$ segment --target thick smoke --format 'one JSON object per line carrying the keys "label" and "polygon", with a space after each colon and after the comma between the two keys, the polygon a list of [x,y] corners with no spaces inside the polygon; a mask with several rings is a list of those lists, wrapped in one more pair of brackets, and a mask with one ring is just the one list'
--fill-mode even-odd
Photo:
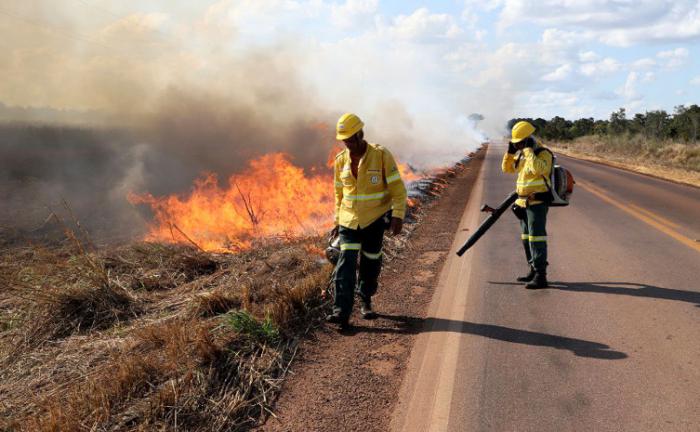
{"label": "thick smoke", "polygon": [[[334,143],[332,129],[324,122],[335,115],[313,108],[311,100],[289,78],[288,68],[286,76],[272,77],[268,71],[263,79],[251,69],[245,81],[234,81],[224,90],[219,91],[191,86],[172,85],[155,97],[151,107],[118,114],[121,127],[114,129],[51,125],[6,124],[0,128],[0,179],[3,207],[0,217],[0,225],[36,229],[52,210],[66,216],[63,201],[67,201],[78,218],[100,238],[128,237],[139,234],[144,227],[145,209],[136,210],[126,199],[129,192],[158,194],[187,193],[195,179],[205,172],[215,172],[222,180],[244,168],[250,160],[270,152],[287,152],[296,164],[309,168],[325,165]],[[278,84],[284,80],[284,89]]]}
{"label": "thick smoke", "polygon": [[[0,21],[2,34],[15,35],[16,44],[0,45],[0,59],[13,58],[0,85],[0,120],[11,121],[0,128],[0,226],[38,227],[51,210],[58,210],[65,198],[81,221],[97,236],[126,238],[141,233],[149,215],[144,208],[136,209],[125,199],[129,192],[159,194],[186,193],[202,172],[215,172],[222,180],[245,167],[249,160],[270,152],[287,152],[295,163],[306,168],[324,166],[335,144],[333,123],[343,111],[358,111],[367,121],[367,139],[387,145],[402,160],[422,167],[447,163],[479,145],[479,140],[466,133],[473,128],[455,118],[456,106],[443,113],[407,99],[392,96],[400,87],[382,89],[388,85],[414,88],[413,77],[405,73],[398,84],[391,65],[373,64],[377,74],[369,83],[364,75],[353,77],[354,70],[347,69],[342,80],[315,66],[314,61],[343,66],[335,50],[311,49],[299,42],[270,43],[246,49],[236,44],[236,29],[219,23],[214,6],[201,18],[165,34],[157,29],[163,18],[156,14],[101,17],[79,17],[66,7],[32,20],[46,24],[33,27],[30,20]],[[54,2],[35,0],[10,12],[24,18],[43,8],[56,9]],[[40,125],[36,114],[44,109],[41,119],[74,126]],[[430,92],[420,88],[413,93],[419,96]],[[23,107],[29,101],[42,110]]]}
{"label": "thick smoke", "polygon": [[[206,172],[215,172],[222,180],[245,167],[249,160],[270,152],[287,152],[295,164],[308,168],[324,166],[334,145],[332,130],[327,123],[338,115],[315,106],[316,95],[299,78],[294,59],[288,47],[280,46],[243,53],[232,53],[212,43],[213,37],[208,37],[207,68],[188,56],[186,41],[181,48],[172,43],[164,45],[157,34],[149,30],[147,17],[132,16],[102,30],[99,45],[69,39],[56,41],[53,34],[0,21],[0,27],[10,33],[25,36],[15,47],[5,46],[7,56],[41,47],[44,55],[31,57],[7,73],[16,86],[44,86],[51,95],[43,103],[73,106],[71,110],[18,108],[6,103],[2,104],[0,135],[0,227],[38,228],[52,211],[69,218],[62,202],[66,201],[80,221],[99,238],[127,238],[141,233],[149,215],[147,209],[134,207],[126,200],[129,192],[159,195],[189,192],[194,180]],[[54,75],[67,79],[60,85],[43,81],[41,76],[25,79],[28,68],[47,78]],[[52,24],[69,32],[84,32],[83,27],[69,20]],[[6,88],[0,95],[11,101],[21,91]],[[128,54],[118,49],[127,41]],[[103,44],[117,48],[104,53]],[[55,48],[66,54],[62,56],[49,48]]]}
{"label": "thick smoke", "polygon": [[129,235],[139,228],[140,218],[132,209],[125,205],[124,192],[130,182],[144,150],[127,132],[111,130],[83,129],[76,127],[43,126],[14,124],[0,125],[0,201],[2,205],[0,213],[0,228],[16,228],[27,230],[55,229],[60,227],[44,223],[52,213],[59,214],[66,224],[72,222],[73,216],[104,236]]}

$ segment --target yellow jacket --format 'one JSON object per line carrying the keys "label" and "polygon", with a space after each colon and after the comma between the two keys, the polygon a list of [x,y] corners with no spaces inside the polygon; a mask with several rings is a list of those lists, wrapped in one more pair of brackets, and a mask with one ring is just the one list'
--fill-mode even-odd
{"label": "yellow jacket", "polygon": [[[518,173],[516,188],[519,197],[515,204],[521,207],[526,207],[528,203],[527,198],[530,194],[535,193],[547,192],[550,179],[550,174],[552,167],[552,154],[548,151],[541,151],[547,148],[537,143],[534,148],[526,148],[515,154],[506,153],[503,158],[502,163],[502,171],[506,173]],[[538,204],[543,201],[530,200],[528,204]]]}
{"label": "yellow jacket", "polygon": [[395,161],[391,153],[380,145],[368,143],[367,150],[364,156],[359,160],[357,180],[352,173],[350,153],[347,148],[336,155],[334,166],[335,190],[335,224],[352,229],[365,228],[391,209],[392,216],[403,219],[405,214],[407,193]]}

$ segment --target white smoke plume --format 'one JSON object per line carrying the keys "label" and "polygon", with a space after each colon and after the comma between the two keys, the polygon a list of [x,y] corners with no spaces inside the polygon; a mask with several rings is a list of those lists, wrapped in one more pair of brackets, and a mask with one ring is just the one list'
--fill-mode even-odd
{"label": "white smoke plume", "polygon": [[[8,126],[1,132],[14,140],[5,139],[0,163],[3,198],[16,203],[29,194],[35,197],[34,207],[54,204],[60,196],[76,203],[82,214],[90,219],[89,209],[101,204],[105,213],[127,222],[136,214],[123,196],[129,191],[163,194],[187,191],[195,178],[207,170],[225,177],[241,169],[250,159],[274,151],[288,152],[296,163],[308,168],[324,164],[334,144],[333,122],[345,111],[357,112],[365,121],[367,139],[388,146],[400,160],[421,168],[449,164],[475,148],[488,136],[477,125],[498,136],[509,114],[510,92],[500,84],[501,69],[511,66],[476,43],[444,44],[447,40],[463,37],[463,30],[448,17],[423,10],[388,21],[376,15],[376,2],[348,2],[343,8],[320,1],[222,1],[206,6],[157,1],[138,13],[115,1],[73,0],[62,2],[34,0],[0,4],[0,33],[9,35],[1,45],[0,118],[7,121],[71,123],[80,129],[60,135]],[[353,38],[328,34],[321,20],[328,20],[340,28],[362,25],[368,29]],[[471,61],[492,64],[491,75],[473,71]],[[83,145],[77,151],[71,134],[78,134]],[[483,122],[468,120],[471,113],[483,114]],[[34,170],[31,166],[46,166],[52,169]],[[22,157],[34,153],[34,160]],[[4,224],[14,219],[6,215]]]}

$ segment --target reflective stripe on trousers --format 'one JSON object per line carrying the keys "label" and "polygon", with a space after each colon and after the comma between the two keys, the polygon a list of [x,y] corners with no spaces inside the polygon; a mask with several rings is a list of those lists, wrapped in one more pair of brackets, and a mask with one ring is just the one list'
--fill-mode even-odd
{"label": "reflective stripe on trousers", "polygon": [[[365,228],[352,229],[341,226],[339,230],[341,254],[336,267],[334,310],[344,316],[349,316],[352,310],[355,292],[366,301],[370,301],[372,296],[376,293],[382,262],[382,248],[385,224],[382,216]],[[359,282],[358,279],[358,255],[359,257]]]}
{"label": "reflective stripe on trousers", "polygon": [[546,222],[549,205],[545,203],[528,206],[525,210],[525,218],[520,221],[522,231],[521,238],[527,260],[531,267],[540,272],[545,273],[547,265],[547,257],[548,253],[547,246]]}

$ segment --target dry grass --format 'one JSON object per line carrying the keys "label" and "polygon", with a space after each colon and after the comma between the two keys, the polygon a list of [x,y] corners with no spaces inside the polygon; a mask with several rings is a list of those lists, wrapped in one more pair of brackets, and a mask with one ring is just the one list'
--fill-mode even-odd
{"label": "dry grass", "polygon": [[[288,366],[294,356],[299,338],[319,323],[326,305],[321,298],[322,288],[326,288],[332,268],[318,254],[325,246],[323,238],[313,238],[261,243],[252,250],[235,254],[204,253],[191,246],[138,243],[89,251],[70,232],[68,241],[51,241],[51,246],[28,244],[21,234],[4,241],[0,236],[0,430],[25,431],[146,431],[158,430],[213,431],[247,430],[267,418]],[[442,172],[421,186],[422,191],[407,219],[405,235],[387,238],[384,250],[388,268],[403,249],[410,247],[410,236],[431,202],[439,196],[449,181],[464,165]]]}
{"label": "dry grass", "polygon": [[551,148],[564,154],[603,163],[638,172],[682,183],[700,187],[700,145],[685,144],[668,141],[662,141],[645,138],[639,135],[628,136],[624,135],[617,137],[606,137],[588,136],[577,139],[572,142],[556,143]]}
{"label": "dry grass", "polygon": [[[267,416],[300,334],[316,323],[321,313],[320,291],[330,274],[330,267],[306,250],[322,246],[319,238],[268,245],[256,250],[233,255],[208,254],[186,246],[140,243],[88,253],[67,245],[51,247],[30,246],[6,248],[0,251],[0,266],[3,289],[0,294],[0,360],[3,365],[0,384],[0,429],[36,431],[127,430],[238,430],[247,428]],[[246,317],[245,326],[231,317]]]}

